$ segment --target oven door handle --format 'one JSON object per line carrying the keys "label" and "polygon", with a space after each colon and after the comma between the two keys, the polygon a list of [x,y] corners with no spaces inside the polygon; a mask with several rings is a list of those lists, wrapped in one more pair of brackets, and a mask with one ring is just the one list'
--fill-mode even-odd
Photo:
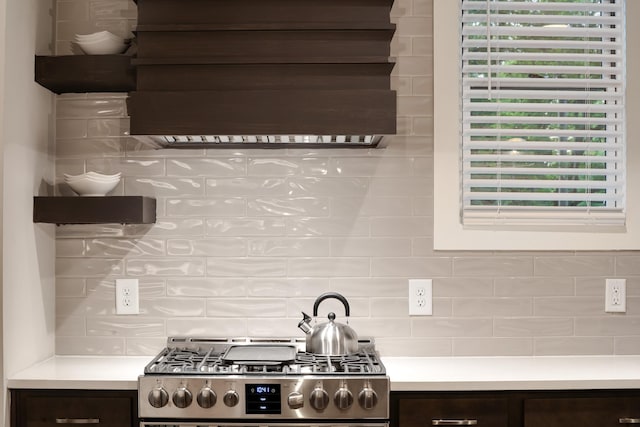
{"label": "oven door handle", "polygon": [[97,418],[56,418],[56,424],[99,424],[101,419]]}
{"label": "oven door handle", "polygon": [[432,426],[466,426],[477,425],[478,421],[475,419],[432,419]]}

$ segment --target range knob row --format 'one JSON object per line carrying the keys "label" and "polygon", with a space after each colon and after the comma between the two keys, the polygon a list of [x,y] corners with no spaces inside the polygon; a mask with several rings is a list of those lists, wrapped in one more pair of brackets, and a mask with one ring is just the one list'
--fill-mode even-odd
{"label": "range knob row", "polygon": [[[193,394],[183,384],[175,390],[171,397],[173,404],[179,408],[185,408],[191,405],[193,401]],[[213,407],[217,401],[217,396],[214,390],[210,386],[206,385],[201,388],[196,397],[196,401],[199,406],[206,409]],[[151,405],[156,408],[161,408],[167,405],[169,400],[169,395],[163,386],[157,386],[150,391],[148,395],[148,400]],[[223,401],[226,406],[232,407],[238,404],[239,400],[239,396],[237,392],[233,390],[228,390],[223,397]]]}
{"label": "range knob row", "polygon": [[[312,407],[321,412],[329,406],[330,397],[327,391],[318,385],[311,393],[309,400]],[[354,401],[354,397],[352,392],[343,386],[337,390],[333,397],[334,404],[341,410],[345,410],[351,407]],[[378,401],[377,393],[370,387],[364,387],[358,395],[358,402],[361,407],[368,410],[374,408]],[[293,410],[303,406],[303,399],[301,394],[296,392],[289,395],[288,403]]]}
{"label": "range knob row", "polygon": [[[311,407],[319,411],[323,411],[329,406],[330,398],[329,393],[318,385],[310,394],[309,401]],[[340,410],[346,410],[354,404],[354,397],[352,392],[343,386],[338,389],[332,398],[334,403]],[[182,384],[176,389],[171,397],[173,404],[179,408],[185,408],[191,405],[193,401],[193,394]],[[206,385],[201,388],[196,397],[196,401],[199,406],[206,409],[213,407],[217,401],[217,395],[210,386]],[[169,395],[163,386],[157,386],[148,393],[148,401],[154,408],[161,408],[167,405],[169,400]],[[368,410],[374,408],[378,401],[377,393],[370,387],[364,387],[358,395],[358,403],[364,409]],[[291,392],[288,397],[287,402],[290,408],[297,409],[304,407],[304,395],[299,392]],[[239,394],[234,390],[228,390],[223,397],[224,404],[229,407],[236,406],[239,402]]]}

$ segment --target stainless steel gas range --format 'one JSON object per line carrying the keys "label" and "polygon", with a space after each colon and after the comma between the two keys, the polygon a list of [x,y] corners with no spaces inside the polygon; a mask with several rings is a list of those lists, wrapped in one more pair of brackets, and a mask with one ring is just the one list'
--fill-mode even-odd
{"label": "stainless steel gas range", "polygon": [[142,426],[164,427],[169,426],[227,427],[242,426],[350,426],[387,427],[389,420],[389,379],[377,353],[372,339],[359,339],[357,352],[338,356],[319,355],[305,352],[305,339],[253,339],[249,338],[219,339],[173,337],[168,339],[168,346],[145,367],[144,375],[139,377],[139,414]]}

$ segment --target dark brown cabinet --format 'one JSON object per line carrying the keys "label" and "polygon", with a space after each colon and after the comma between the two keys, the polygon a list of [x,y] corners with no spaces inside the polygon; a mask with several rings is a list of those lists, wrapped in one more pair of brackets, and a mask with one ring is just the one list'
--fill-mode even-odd
{"label": "dark brown cabinet", "polygon": [[402,396],[397,402],[397,421],[399,427],[425,427],[434,425],[449,426],[473,426],[509,427],[509,401],[507,396],[488,394],[460,393],[419,393]]}
{"label": "dark brown cabinet", "polygon": [[524,427],[560,427],[569,426],[592,427],[608,427],[640,424],[640,395],[633,396],[617,395],[609,397],[573,397],[527,398],[524,402]]}
{"label": "dark brown cabinet", "polygon": [[133,390],[36,390],[13,389],[11,393],[11,427],[58,427],[81,424],[87,426],[95,425],[101,427],[132,427],[138,425],[137,414],[137,392]]}
{"label": "dark brown cabinet", "polygon": [[459,392],[393,392],[391,398],[391,427],[460,426],[471,425],[481,427],[610,427],[640,424],[640,390],[576,390],[566,391],[557,390],[553,391],[493,391]]}

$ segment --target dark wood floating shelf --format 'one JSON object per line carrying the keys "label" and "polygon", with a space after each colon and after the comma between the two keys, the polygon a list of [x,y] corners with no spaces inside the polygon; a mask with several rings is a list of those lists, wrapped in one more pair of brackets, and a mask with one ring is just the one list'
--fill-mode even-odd
{"label": "dark wood floating shelf", "polygon": [[138,196],[121,196],[87,197],[74,196],[70,197],[43,197],[35,196],[34,200],[33,221],[44,223],[67,224],[94,224],[109,223],[132,224],[151,224],[156,222],[156,200],[150,197]]}
{"label": "dark wood floating shelf", "polygon": [[136,86],[135,68],[131,63],[131,57],[124,55],[65,55],[61,56],[35,56],[35,81],[55,93],[116,92],[126,92],[135,90]]}

